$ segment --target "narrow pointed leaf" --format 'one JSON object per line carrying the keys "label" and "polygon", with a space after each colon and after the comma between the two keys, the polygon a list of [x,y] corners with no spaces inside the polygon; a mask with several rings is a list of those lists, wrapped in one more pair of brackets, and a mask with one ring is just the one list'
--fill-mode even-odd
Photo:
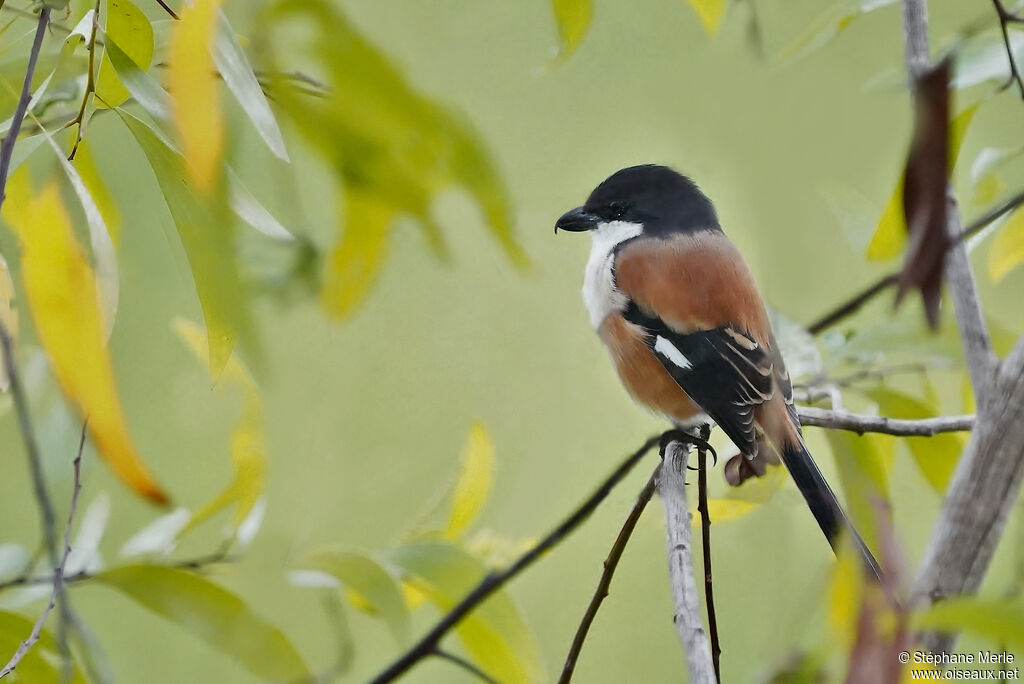
{"label": "narrow pointed leaf", "polygon": [[219,20],[219,28],[215,42],[214,57],[217,69],[223,78],[225,84],[271,151],[279,158],[287,162],[289,158],[281,132],[260,85],[246,56],[227,18],[222,12],[218,12]]}
{"label": "narrow pointed leaf", "polygon": [[322,296],[323,305],[331,313],[339,317],[349,316],[368,294],[379,273],[386,255],[389,241],[390,225],[394,215],[393,208],[373,197],[353,193],[348,196],[345,208],[345,225],[341,240],[331,253],[328,273]]}
{"label": "narrow pointed leaf", "polygon": [[182,8],[180,21],[176,23],[169,47],[169,66],[168,79],[176,132],[187,164],[189,180],[200,193],[209,195],[215,192],[218,184],[220,162],[224,144],[224,121],[213,55],[220,0],[197,0]]}
{"label": "narrow pointed leaf", "polygon": [[89,422],[89,430],[101,453],[114,470],[133,490],[157,502],[166,502],[167,498],[141,461],[129,433],[117,394],[112,367],[105,345],[105,336],[95,276],[73,235],[71,222],[55,185],[51,184],[27,207],[14,225],[22,250],[21,265],[25,291],[37,333],[63,391]]}
{"label": "narrow pointed leaf", "polygon": [[716,35],[719,29],[727,7],[727,0],[687,0],[700,20],[706,32],[712,37]]}
{"label": "narrow pointed leaf", "polygon": [[880,435],[858,435],[848,432],[828,430],[825,433],[831,447],[839,473],[839,479],[845,494],[846,509],[854,524],[870,547],[877,548],[879,506],[884,506],[889,499],[889,478],[893,457],[893,445],[891,437]]}
{"label": "narrow pointed leaf", "polygon": [[556,22],[560,41],[558,53],[558,60],[565,60],[576,50],[586,36],[593,18],[593,0],[551,0],[552,9]]}
{"label": "narrow pointed leaf", "polygon": [[1024,262],[1024,210],[1017,210],[1007,219],[993,242],[989,253],[988,270],[990,278],[995,282],[999,281]]}
{"label": "narrow pointed leaf", "polygon": [[335,578],[358,597],[360,606],[379,616],[387,625],[400,646],[408,642],[410,623],[409,611],[399,583],[378,561],[362,553],[338,549],[323,549],[315,552],[302,561],[301,567],[324,572]]}
{"label": "narrow pointed leaf", "polygon": [[[532,682],[544,679],[537,645],[518,610],[505,592],[499,590],[456,626],[456,633],[466,649],[472,661],[491,676],[502,682]],[[405,545],[388,555],[388,559],[407,573],[412,584],[443,612],[449,610],[486,575],[487,569],[482,563],[458,547],[442,542],[425,542]]]}
{"label": "narrow pointed leaf", "polygon": [[166,121],[170,119],[170,97],[160,84],[145,70],[132,60],[120,47],[115,40],[107,36],[105,54],[121,83],[128,91],[133,99],[158,121]]}
{"label": "narrow pointed leaf", "polygon": [[172,622],[194,635],[202,642],[228,656],[248,672],[264,680],[293,681],[309,676],[309,670],[289,640],[279,629],[255,614],[239,597],[224,588],[190,572],[158,565],[131,565],[112,569],[98,575],[94,581],[114,588],[140,605]]}
{"label": "narrow pointed leaf", "polygon": [[451,509],[444,535],[450,539],[456,539],[466,532],[479,515],[487,500],[494,481],[494,445],[484,425],[477,420],[472,426],[466,440],[462,455],[460,470],[453,493]]}
{"label": "narrow pointed leaf", "polygon": [[914,620],[915,629],[932,629],[954,633],[964,631],[986,639],[992,644],[1002,648],[1018,651],[1024,648],[1024,605],[1004,599],[987,599],[970,596],[951,597],[933,605],[917,615]]}

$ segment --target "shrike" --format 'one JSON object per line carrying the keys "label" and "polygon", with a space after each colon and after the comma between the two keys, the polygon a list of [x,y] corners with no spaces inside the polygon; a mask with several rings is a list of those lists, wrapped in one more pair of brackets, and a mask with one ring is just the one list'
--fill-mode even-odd
{"label": "shrike", "polygon": [[683,429],[713,422],[719,426],[742,453],[729,476],[733,481],[764,473],[766,464],[784,463],[833,549],[845,533],[861,553],[869,570],[880,577],[878,564],[849,521],[804,444],[792,397],[792,386],[755,282],[742,256],[722,230],[713,205],[693,181],[665,166],[643,165],[621,169],[599,185],[583,205],[562,215],[554,230],[592,233],[592,248],[584,274],[583,297],[591,323],[608,350],[624,387],[636,401]]}

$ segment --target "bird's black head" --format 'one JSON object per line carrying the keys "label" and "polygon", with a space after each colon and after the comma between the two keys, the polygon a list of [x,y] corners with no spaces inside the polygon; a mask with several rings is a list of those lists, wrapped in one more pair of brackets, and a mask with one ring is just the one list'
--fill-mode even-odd
{"label": "bird's black head", "polygon": [[577,232],[590,230],[603,223],[618,221],[642,224],[644,234],[653,236],[707,230],[721,230],[713,205],[692,180],[665,166],[653,165],[642,165],[625,168],[615,173],[599,185],[590,195],[585,204],[564,214],[556,224],[555,231],[560,229]]}

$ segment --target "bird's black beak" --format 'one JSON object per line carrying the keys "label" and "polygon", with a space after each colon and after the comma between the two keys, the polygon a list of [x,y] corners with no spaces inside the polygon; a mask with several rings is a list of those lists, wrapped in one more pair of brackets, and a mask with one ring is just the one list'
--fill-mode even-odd
{"label": "bird's black beak", "polygon": [[590,230],[594,228],[600,220],[598,216],[584,211],[583,207],[577,207],[562,215],[555,224],[555,234],[560,230],[575,232],[582,232]]}

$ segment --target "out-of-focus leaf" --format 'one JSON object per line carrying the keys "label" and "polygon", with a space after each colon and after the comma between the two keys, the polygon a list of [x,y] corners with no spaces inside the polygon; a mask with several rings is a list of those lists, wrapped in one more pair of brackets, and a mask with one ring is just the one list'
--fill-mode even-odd
{"label": "out-of-focus leaf", "polygon": [[71,223],[55,184],[44,189],[13,224],[22,249],[21,263],[24,288],[39,338],[51,362],[54,373],[64,392],[88,420],[89,431],[103,456],[122,480],[138,493],[162,504],[168,499],[141,461],[130,437],[117,395],[112,367],[106,348],[96,279],[73,235]]}
{"label": "out-of-focus leaf", "polygon": [[359,607],[379,616],[387,625],[400,646],[408,642],[410,623],[409,610],[398,582],[381,564],[371,557],[361,553],[339,549],[322,549],[311,554],[300,563],[303,567],[324,572],[338,579],[347,589],[358,597]]}
{"label": "out-of-focus leaf", "polygon": [[[19,663],[16,669],[9,676],[9,681],[36,684],[57,683],[60,679],[57,668],[51,662],[59,662],[60,652],[58,644],[49,630],[42,629],[39,640]],[[34,626],[32,621],[18,614],[0,611],[0,652],[5,662],[18,648],[23,640],[31,634]],[[85,684],[85,679],[77,663],[72,663],[71,684]]]}
{"label": "out-of-focus leaf", "polygon": [[71,545],[71,551],[68,555],[65,566],[65,574],[70,575],[83,571],[94,573],[102,569],[103,565],[103,559],[99,549],[109,518],[110,508],[110,498],[105,492],[101,492],[89,505],[82,514],[77,533]]}
{"label": "out-of-focus leaf", "polygon": [[237,596],[226,589],[190,572],[158,565],[131,565],[111,569],[97,575],[94,581],[116,589],[140,605],[174,623],[194,635],[202,642],[224,653],[250,673],[264,680],[293,681],[309,675],[308,668],[285,635],[277,628],[258,616]]}
{"label": "out-of-focus leaf", "polygon": [[116,247],[118,241],[121,224],[120,214],[117,205],[100,173],[91,149],[92,145],[86,140],[82,140],[79,145],[74,164],[88,193],[91,197],[102,219],[111,241]]}
{"label": "out-of-focus leaf", "polygon": [[727,8],[727,0],[688,0],[688,2],[695,12],[700,20],[706,32],[712,37],[716,35]]}
{"label": "out-of-focus leaf", "polygon": [[[322,300],[326,310],[340,317],[349,314],[370,289],[379,271],[391,223],[402,214],[416,218],[436,250],[443,253],[443,241],[430,213],[432,201],[444,189],[454,186],[467,190],[478,203],[494,236],[517,265],[525,265],[526,259],[513,237],[510,202],[490,159],[473,129],[463,119],[410,88],[397,68],[360,35],[336,6],[323,0],[281,0],[268,20],[278,22],[297,16],[310,21],[316,32],[311,46],[331,84],[326,98],[311,98],[300,95],[280,78],[272,84],[276,100],[310,144],[333,165],[344,186],[346,220],[339,245],[329,261]],[[366,219],[367,226],[352,222]]]}
{"label": "out-of-focus leaf", "polygon": [[914,84],[914,104],[915,118],[914,133],[904,173],[903,204],[908,233],[908,245],[897,285],[896,306],[909,290],[920,290],[927,319],[933,329],[937,328],[946,251],[950,240],[947,224],[947,193],[950,159],[949,141],[951,136],[949,116],[949,90],[950,60],[946,60],[923,74]]}
{"label": "out-of-focus leaf", "polygon": [[0,581],[18,576],[28,569],[31,558],[27,550],[19,544],[7,543],[5,544],[0,544]]}
{"label": "out-of-focus leaf", "polygon": [[708,499],[708,508],[709,518],[715,523],[725,522],[743,517],[771,499],[775,492],[779,490],[788,479],[785,468],[778,466],[769,466],[762,477],[749,477],[738,486],[730,487],[726,496]]}
{"label": "out-of-focus leaf", "polygon": [[111,237],[102,215],[78,171],[65,157],[61,149],[49,135],[48,140],[58,162],[68,179],[83,210],[89,230],[90,243],[104,331],[104,341],[109,339],[116,319],[119,297],[119,271],[116,253]]}
{"label": "out-of-focus leaf", "polygon": [[814,336],[808,333],[805,327],[796,323],[777,309],[769,309],[769,319],[776,338],[777,345],[785,360],[786,368],[794,380],[798,380],[816,375],[822,371],[823,365],[822,357],[815,340]]}
{"label": "out-of-focus leaf", "polygon": [[[955,433],[943,433],[928,437],[908,437],[904,438],[918,468],[935,491],[940,495],[944,493],[964,447],[964,439]],[[899,391],[888,387],[879,386],[865,390],[865,394],[877,403],[881,414],[892,417],[904,419],[920,419],[933,417],[941,413],[938,406],[931,405]]]}
{"label": "out-of-focus leaf", "polygon": [[477,420],[471,427],[463,450],[460,469],[452,497],[452,504],[444,535],[450,539],[457,539],[469,528],[479,515],[487,500],[494,482],[494,445],[484,425]]}
{"label": "out-of-focus leaf", "polygon": [[266,497],[261,497],[254,504],[249,512],[238,526],[234,533],[239,548],[243,550],[249,547],[261,528],[266,514]]}
{"label": "out-of-focus leaf", "polygon": [[889,475],[893,459],[893,442],[891,437],[877,434],[859,435],[845,431],[827,430],[825,432],[833,453],[847,504],[847,510],[854,524],[870,547],[878,548],[878,512],[880,506],[886,506],[889,500]]}
{"label": "out-of-focus leaf", "polygon": [[188,257],[205,320],[209,344],[209,355],[213,376],[217,378],[228,362],[237,336],[251,336],[248,311],[234,253],[234,228],[221,202],[208,202],[192,193],[184,176],[184,164],[181,157],[158,132],[131,114],[119,109],[119,113],[145,154],[153,170]]}
{"label": "out-of-focus leaf", "polygon": [[[905,175],[905,170],[884,209],[866,250],[866,255],[869,260],[888,260],[899,256],[903,251],[907,243],[908,230],[904,212],[903,202]],[[950,166],[955,166],[967,131],[981,103],[977,102],[967,107],[955,116],[949,125],[949,144]]]}
{"label": "out-of-focus leaf", "polygon": [[965,596],[949,598],[935,604],[916,615],[913,621],[915,629],[931,629],[954,632],[964,631],[985,639],[999,646],[1014,650],[1024,649],[1024,605],[1002,599],[995,600],[976,597]]}
{"label": "out-of-focus leaf", "polygon": [[[18,311],[16,307],[16,294],[9,267],[5,259],[0,254],[0,320],[12,341],[16,341],[19,332],[18,317]],[[6,392],[9,387],[10,381],[4,364],[0,364],[0,391]]]}
{"label": "out-of-focus leaf", "polygon": [[198,0],[181,8],[180,18],[172,34],[168,55],[169,61],[168,81],[176,130],[187,164],[188,176],[193,186],[204,195],[212,195],[218,187],[220,163],[224,142],[224,123],[218,81],[213,56],[220,0]]}
{"label": "out-of-focus leaf", "polygon": [[214,50],[214,58],[217,69],[223,78],[225,84],[267,145],[276,156],[285,161],[290,161],[280,129],[246,56],[236,37],[233,29],[224,14],[218,10],[219,23]]}
{"label": "out-of-focus leaf", "polygon": [[1017,210],[1007,219],[995,239],[989,252],[988,269],[990,278],[994,281],[999,281],[1012,271],[1024,261],[1024,210]]}
{"label": "out-of-focus leaf", "polygon": [[170,116],[170,97],[158,82],[146,71],[133,61],[118,45],[118,44],[107,35],[106,40],[105,57],[109,62],[116,73],[121,85],[128,90],[132,98],[152,116],[159,121],[167,121]]}
{"label": "out-of-focus leaf", "polygon": [[980,192],[979,187],[989,181],[996,179],[995,175],[998,170],[1010,161],[1024,154],[1024,147],[1008,148],[1000,148],[986,147],[980,151],[971,166],[970,171],[970,181],[976,193]]}
{"label": "out-of-focus leaf", "polygon": [[341,240],[332,251],[327,279],[322,295],[323,306],[330,312],[343,318],[353,312],[367,295],[384,261],[389,243],[390,226],[394,215],[393,207],[375,197],[351,193],[345,204],[345,222]]}
{"label": "out-of-focus leaf", "polygon": [[558,55],[558,60],[565,60],[576,50],[586,36],[593,18],[593,0],[551,0],[552,9],[556,22],[560,40]]}
{"label": "out-of-focus leaf", "polygon": [[[36,89],[31,96],[26,110],[31,112],[45,93],[55,73],[51,72]],[[0,136],[6,136],[13,122],[13,114],[0,123]]]}
{"label": "out-of-focus leaf", "polygon": [[231,208],[240,218],[258,231],[266,236],[278,241],[295,241],[295,236],[286,229],[247,189],[235,173],[228,169],[228,186]]}
{"label": "out-of-focus leaf", "polygon": [[842,229],[849,245],[858,253],[866,250],[875,225],[877,206],[866,196],[854,188],[848,185],[833,181],[824,181],[818,186],[819,193]]}
{"label": "out-of-focus leaf", "polygon": [[9,170],[9,175],[13,175],[16,170],[32,155],[46,139],[47,135],[41,133],[37,135],[21,138],[17,141],[13,150]]}
{"label": "out-of-focus leaf", "polygon": [[188,523],[192,515],[186,508],[179,508],[171,513],[161,516],[138,531],[127,540],[120,549],[121,557],[132,557],[146,555],[166,556],[170,554],[176,546],[180,532]]}
{"label": "out-of-focus leaf", "polygon": [[[986,81],[1004,81],[1010,76],[1010,69],[1002,34],[997,30],[992,30],[974,37],[966,42],[958,51],[954,77],[951,83],[953,88],[959,90],[968,88]],[[1011,28],[1009,32],[1010,41],[1016,59],[1019,64],[1024,58],[1024,34]]]}
{"label": "out-of-focus leaf", "polygon": [[845,652],[851,648],[855,639],[857,622],[863,598],[863,580],[862,559],[848,547],[838,554],[838,559],[833,567],[828,587],[828,619],[834,636]]}
{"label": "out-of-focus leaf", "polygon": [[[106,37],[116,43],[120,51],[143,70],[150,68],[154,51],[153,31],[149,21],[143,12],[128,0],[110,0],[107,4],[107,19],[104,33]],[[130,92],[120,81],[108,54],[104,53],[96,79],[97,107],[116,107],[124,103],[130,96]]]}
{"label": "out-of-focus leaf", "polygon": [[806,29],[798,33],[796,37],[787,43],[771,60],[777,63],[804,57],[827,44],[847,28],[860,16],[895,3],[898,0],[843,0],[830,4],[808,24]]}
{"label": "out-of-focus leaf", "polygon": [[[182,531],[182,535],[225,507],[234,504],[235,508],[231,532],[233,536],[259,500],[265,490],[267,474],[267,452],[263,426],[262,404],[258,388],[247,368],[233,355],[224,367],[221,376],[223,384],[234,384],[241,388],[244,396],[243,414],[232,435],[231,450],[234,475],[232,482],[215,498],[195,513],[189,523]],[[209,346],[202,331],[194,323],[178,318],[174,323],[175,331],[193,353],[214,373],[209,358]]]}
{"label": "out-of-focus leaf", "polygon": [[[531,682],[544,680],[538,648],[521,615],[506,593],[500,590],[458,624],[456,632],[474,663],[491,676],[501,682]],[[460,548],[444,542],[424,542],[405,545],[390,553],[388,559],[406,572],[416,588],[421,591],[442,611],[449,610],[484,577],[487,571],[485,566]]]}

